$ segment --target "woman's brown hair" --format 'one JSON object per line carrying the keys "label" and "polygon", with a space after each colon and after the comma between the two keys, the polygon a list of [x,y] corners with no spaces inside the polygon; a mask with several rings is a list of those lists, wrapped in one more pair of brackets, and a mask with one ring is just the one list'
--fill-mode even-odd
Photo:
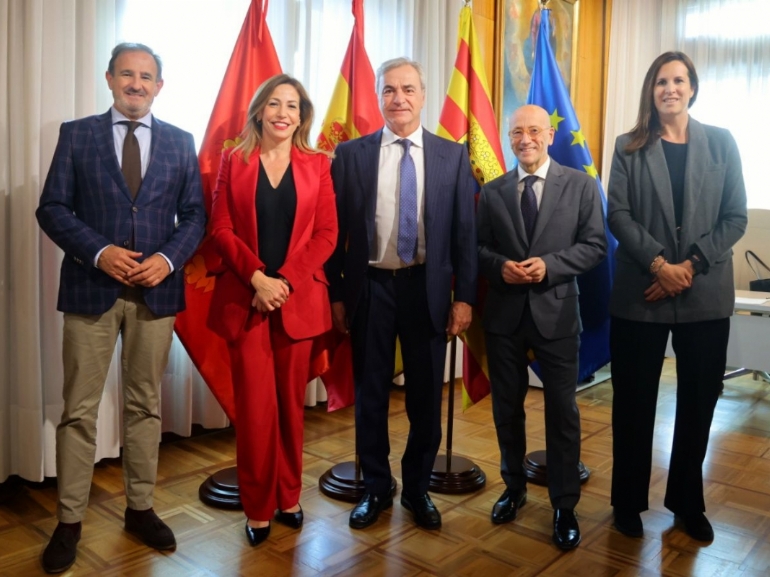
{"label": "woman's brown hair", "polygon": [[654,104],[654,92],[655,84],[659,71],[665,64],[675,61],[681,61],[687,69],[690,83],[693,89],[693,95],[689,102],[688,109],[695,103],[698,92],[698,76],[692,61],[684,52],[670,51],[662,54],[655,59],[648,70],[645,77],[641,93],[637,123],[630,132],[631,139],[625,148],[625,153],[632,153],[653,143],[658,137],[661,126],[658,112]]}

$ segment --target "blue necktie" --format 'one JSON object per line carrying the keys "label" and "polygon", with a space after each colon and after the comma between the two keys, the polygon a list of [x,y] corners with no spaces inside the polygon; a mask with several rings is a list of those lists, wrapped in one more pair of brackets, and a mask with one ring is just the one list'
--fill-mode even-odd
{"label": "blue necktie", "polygon": [[533,185],[539,178],[531,175],[524,178],[524,189],[521,198],[521,210],[528,241],[532,240],[538,213],[537,199],[533,187]]}
{"label": "blue necktie", "polygon": [[417,182],[415,165],[410,153],[411,140],[403,139],[398,141],[404,148],[404,153],[400,162],[399,225],[397,251],[399,257],[404,263],[409,264],[415,259],[417,248],[418,231],[417,214]]}

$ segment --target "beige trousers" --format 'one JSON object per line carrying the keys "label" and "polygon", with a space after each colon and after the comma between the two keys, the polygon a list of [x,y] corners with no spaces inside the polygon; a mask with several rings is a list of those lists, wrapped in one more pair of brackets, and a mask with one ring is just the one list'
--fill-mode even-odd
{"label": "beige trousers", "polygon": [[140,289],[128,289],[110,310],[101,315],[64,314],[63,347],[64,382],[63,390],[64,410],[56,434],[56,454],[59,500],[56,515],[61,522],[72,523],[82,521],[87,506],[93,473],[96,444],[96,421],[107,374],[118,335],[122,338],[121,362],[123,406],[123,474],[128,506],[133,509],[142,510],[152,507],[152,497],[157,475],[158,448],[160,437],[160,416],[159,412],[160,382],[167,363],[173,332],[174,316],[155,316],[143,302]]}

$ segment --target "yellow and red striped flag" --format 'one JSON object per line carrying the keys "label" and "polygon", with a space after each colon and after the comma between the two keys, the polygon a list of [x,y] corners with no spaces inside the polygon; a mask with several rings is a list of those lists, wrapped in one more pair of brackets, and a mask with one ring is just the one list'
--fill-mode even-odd
{"label": "yellow and red striped flag", "polygon": [[[246,121],[247,110],[256,89],[266,80],[282,71],[266,21],[267,0],[252,0],[233,51],[208,123],[198,156],[207,213],[211,212],[212,194],[216,186],[220,159],[224,149],[236,145]],[[176,333],[202,377],[231,421],[235,422],[235,405],[229,356],[226,341],[207,328],[206,323],[216,277],[212,274],[220,265],[220,260],[211,247],[209,241],[205,240],[184,268],[186,309],[177,315],[175,323]]]}
{"label": "yellow and red striped flag", "polygon": [[[473,21],[471,8],[466,4],[460,11],[458,34],[458,53],[439,121],[437,135],[467,145],[473,173],[480,186],[504,174],[505,166],[496,119],[491,102],[490,93],[484,70],[484,66]],[[481,318],[486,292],[486,284],[480,279],[478,297],[471,324],[464,335],[463,380],[463,409],[467,408],[480,400],[490,392],[487,361]]]}
{"label": "yellow and red striped flag", "polygon": [[[319,149],[333,151],[338,143],[369,134],[381,128],[384,123],[379,108],[375,85],[375,76],[364,46],[364,29],[363,0],[352,0],[352,11],[355,23],[331,101],[323,121],[317,144]],[[352,405],[354,401],[354,391],[350,336],[343,336],[333,329],[327,336],[328,341],[327,348],[333,350],[330,366],[321,376],[327,389],[329,411]]]}

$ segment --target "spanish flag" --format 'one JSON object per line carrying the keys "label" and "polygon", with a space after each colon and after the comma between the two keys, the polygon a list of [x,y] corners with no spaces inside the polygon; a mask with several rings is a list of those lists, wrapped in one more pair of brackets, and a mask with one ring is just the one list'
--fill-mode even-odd
{"label": "spanish flag", "polygon": [[[363,0],[353,0],[352,7],[354,26],[341,69],[317,142],[318,149],[333,151],[338,143],[369,134],[381,128],[384,124],[379,108],[376,91],[374,73],[365,49],[364,34]],[[329,366],[321,376],[327,389],[329,412],[354,404],[354,387],[352,369],[352,355],[349,335],[342,336],[334,329],[325,336],[331,358]]]}
{"label": "spanish flag", "polygon": [[321,132],[317,140],[318,148],[332,152],[338,143],[369,134],[381,128],[384,123],[379,109],[375,85],[375,76],[364,46],[364,29],[363,0],[352,0],[352,11],[355,23],[330,104],[322,124]]}
{"label": "spanish flag", "polygon": [[[445,138],[465,144],[468,148],[472,170],[477,181],[480,186],[504,174],[504,161],[496,119],[491,103],[490,92],[485,75],[483,62],[473,21],[471,8],[466,4],[460,11],[458,35],[458,53],[440,118],[437,134]],[[478,297],[471,324],[463,338],[465,344],[463,364],[463,409],[467,408],[480,400],[490,392],[487,361],[481,317],[487,285],[480,281]]]}
{"label": "spanish flag", "polygon": [[[267,79],[282,71],[266,21],[268,0],[252,0],[233,51],[213,109],[199,153],[199,163],[202,179],[206,209],[210,215],[213,192],[215,188],[222,151],[237,144],[246,120],[248,106],[258,87]],[[235,423],[235,406],[228,350],[225,341],[208,329],[206,324],[215,278],[211,273],[221,265],[219,259],[205,238],[198,251],[184,267],[186,310],[176,316],[175,330],[193,362],[231,422]]]}

